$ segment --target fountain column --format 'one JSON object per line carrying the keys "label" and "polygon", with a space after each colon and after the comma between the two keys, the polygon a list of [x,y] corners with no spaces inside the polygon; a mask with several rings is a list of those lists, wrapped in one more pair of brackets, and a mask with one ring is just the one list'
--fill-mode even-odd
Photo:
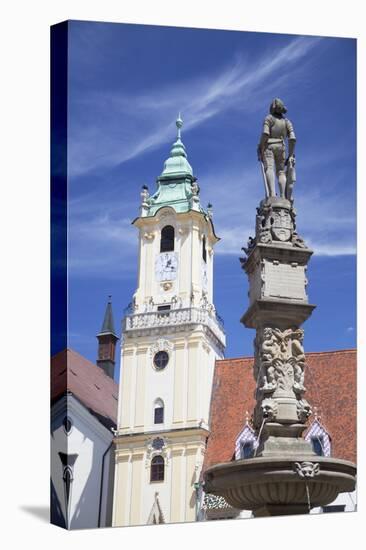
{"label": "fountain column", "polygon": [[[208,469],[204,475],[206,492],[223,497],[234,508],[253,511],[254,516],[308,513],[313,507],[329,505],[341,492],[352,492],[355,487],[356,466],[348,461],[317,455],[309,442],[302,437],[311,408],[305,397],[306,358],[303,345],[304,333],[302,326],[316,307],[308,303],[306,269],[312,253],[296,230],[296,213],[293,200],[293,187],[296,179],[294,150],[296,138],[291,122],[283,116],[287,109],[278,97],[271,103],[269,115],[265,118],[258,153],[264,180],[265,196],[257,209],[254,239],[250,238],[241,262],[249,281],[249,306],[241,320],[246,328],[256,329],[254,367],[254,375],[256,382],[256,403],[253,416],[258,442],[254,457],[216,465]],[[279,194],[275,194],[275,172],[278,178]],[[288,139],[288,153],[285,173],[286,141]]]}
{"label": "fountain column", "polygon": [[296,232],[295,211],[289,200],[273,197],[262,200],[257,210],[255,239],[250,239],[247,250],[248,258],[242,261],[242,265],[249,278],[249,306],[241,321],[248,328],[253,328],[257,331],[254,343],[255,359],[254,364],[254,374],[256,381],[256,406],[254,412],[254,426],[261,434],[256,456],[281,456],[302,453],[313,455],[311,445],[300,437],[306,426],[305,423],[311,413],[311,408],[305,398],[305,355],[303,345],[304,332],[301,326],[316,306],[308,304],[306,271],[312,252]]}

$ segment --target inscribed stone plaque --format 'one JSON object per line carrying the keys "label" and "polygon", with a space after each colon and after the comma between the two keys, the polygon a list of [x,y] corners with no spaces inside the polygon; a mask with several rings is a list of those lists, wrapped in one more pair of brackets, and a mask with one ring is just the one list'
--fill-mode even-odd
{"label": "inscribed stone plaque", "polygon": [[308,301],[305,289],[306,284],[305,267],[295,264],[283,264],[275,262],[271,262],[265,261],[264,277],[265,281],[263,297],[273,297],[285,299],[291,299],[304,301]]}

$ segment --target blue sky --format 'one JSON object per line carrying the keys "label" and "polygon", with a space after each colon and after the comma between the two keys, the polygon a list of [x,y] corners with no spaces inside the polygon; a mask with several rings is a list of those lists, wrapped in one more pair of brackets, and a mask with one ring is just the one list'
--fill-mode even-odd
{"label": "blue sky", "polygon": [[71,22],[69,36],[69,296],[70,346],[92,360],[96,357],[96,334],[100,328],[108,295],[112,294],[115,319],[117,327],[136,287],[137,233],[131,222],[138,214],[141,186],[146,183],[152,192],[175,137],[175,120],[179,110],[184,120],[182,135],[191,165],[200,185],[202,203],[213,202],[215,230],[222,239],[215,249],[215,304],[225,323],[228,344],[226,356],[251,355],[254,332],[240,325],[239,320],[247,305],[247,282],[238,260],[240,249],[254,231],[255,208],[263,196],[263,185],[256,156],[256,149],[263,119],[273,96],[284,99],[297,136],[297,180],[295,191],[298,232],[315,251],[308,270],[310,302],[318,306],[305,326],[305,349],[309,351],[349,348],[356,346],[356,116],[356,41],[349,39],[309,37],[275,34],[84,22]]}

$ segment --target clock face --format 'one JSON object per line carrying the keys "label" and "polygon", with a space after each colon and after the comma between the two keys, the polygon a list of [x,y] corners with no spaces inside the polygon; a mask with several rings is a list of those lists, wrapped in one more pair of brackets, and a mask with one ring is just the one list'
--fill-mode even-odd
{"label": "clock face", "polygon": [[158,281],[170,281],[175,279],[177,274],[178,264],[178,256],[176,252],[163,252],[158,255],[156,259],[155,266],[155,276]]}

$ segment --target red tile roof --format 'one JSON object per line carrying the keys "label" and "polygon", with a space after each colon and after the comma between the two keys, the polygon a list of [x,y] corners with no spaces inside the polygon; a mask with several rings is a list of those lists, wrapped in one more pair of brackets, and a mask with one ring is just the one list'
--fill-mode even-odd
{"label": "red tile roof", "polygon": [[[307,368],[305,372],[305,385],[307,389],[305,397],[317,411],[321,422],[331,436],[332,442],[332,456],[356,462],[356,349],[315,353],[307,353]],[[210,422],[210,430],[203,471],[214,464],[231,460],[235,449],[235,440],[245,422],[246,410],[251,415],[255,402],[254,397],[255,383],[253,375],[253,357],[233,358],[216,361],[211,401]],[[311,424],[313,416],[308,420]]]}
{"label": "red tile roof", "polygon": [[51,357],[51,403],[55,402],[67,392],[72,394],[94,415],[107,427],[116,426],[117,414],[118,386],[110,377],[106,375],[102,369],[71,349],[66,349]]}

